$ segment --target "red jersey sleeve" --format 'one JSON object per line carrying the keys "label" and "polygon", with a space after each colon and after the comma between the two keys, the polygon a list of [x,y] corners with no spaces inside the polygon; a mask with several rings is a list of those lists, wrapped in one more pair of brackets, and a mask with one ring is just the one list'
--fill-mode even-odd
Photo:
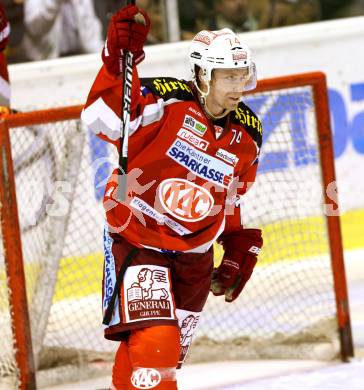
{"label": "red jersey sleeve", "polygon": [[2,52],[6,47],[8,40],[10,32],[10,25],[7,19],[4,6],[0,3],[0,51]]}
{"label": "red jersey sleeve", "polygon": [[[122,80],[106,71],[105,65],[100,70],[91,88],[84,108],[81,115],[81,119],[86,123],[87,127],[102,139],[111,143],[118,147],[120,142],[120,132],[122,108]],[[140,121],[138,121],[138,113],[142,113],[145,107],[148,103],[147,100],[153,100],[153,96],[149,96],[146,100],[142,95],[140,89],[140,82],[136,68],[133,68],[132,91],[131,102],[132,100],[129,135],[133,133],[137,128]]]}

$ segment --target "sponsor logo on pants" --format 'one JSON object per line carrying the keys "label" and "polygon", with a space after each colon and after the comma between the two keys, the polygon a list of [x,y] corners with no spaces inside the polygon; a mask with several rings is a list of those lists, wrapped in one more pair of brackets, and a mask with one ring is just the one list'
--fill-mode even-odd
{"label": "sponsor logo on pants", "polygon": [[178,309],[176,311],[178,319],[180,331],[180,339],[181,351],[179,361],[179,367],[181,366],[185,359],[187,355],[190,345],[191,345],[193,336],[200,318],[200,312],[192,312],[184,310]]}
{"label": "sponsor logo on pants", "polygon": [[161,381],[161,375],[158,370],[157,370],[153,368],[138,368],[138,369],[134,371],[131,377],[131,384],[138,389],[152,389],[156,387]]}
{"label": "sponsor logo on pants", "polygon": [[[103,295],[103,300],[102,304],[103,310],[103,314],[104,316],[108,306],[113,293],[115,287],[116,281],[115,260],[112,251],[112,247],[113,241],[108,232],[105,226],[104,233],[104,272]],[[119,300],[117,296],[115,303],[113,314],[109,326],[114,325],[120,322],[119,304]]]}
{"label": "sponsor logo on pants", "polygon": [[125,322],[133,322],[150,319],[175,319],[174,314],[174,306],[171,292],[169,270],[164,267],[149,265],[130,266],[125,274],[123,291],[124,295],[125,317]]}

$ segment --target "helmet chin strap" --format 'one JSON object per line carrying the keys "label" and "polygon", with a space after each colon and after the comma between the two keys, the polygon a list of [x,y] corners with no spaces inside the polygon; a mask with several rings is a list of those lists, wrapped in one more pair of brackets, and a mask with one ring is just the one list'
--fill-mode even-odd
{"label": "helmet chin strap", "polygon": [[199,93],[199,99],[202,106],[205,112],[211,119],[216,120],[226,116],[229,112],[230,111],[225,109],[220,115],[213,115],[210,111],[207,106],[206,99],[208,95],[210,92],[210,83],[208,80],[207,85],[207,92],[202,91],[198,85],[196,78],[197,77],[194,77],[193,82],[195,86]]}

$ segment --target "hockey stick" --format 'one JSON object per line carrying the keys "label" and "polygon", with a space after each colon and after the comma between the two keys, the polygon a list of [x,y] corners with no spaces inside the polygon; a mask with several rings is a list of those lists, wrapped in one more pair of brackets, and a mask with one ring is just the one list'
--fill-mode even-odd
{"label": "hockey stick", "polygon": [[[115,307],[116,300],[118,296],[121,284],[123,280],[126,271],[129,266],[134,258],[138,254],[139,250],[138,248],[133,248],[127,255],[124,260],[117,275],[116,281],[115,283],[113,292],[106,309],[104,315],[103,320],[103,324],[109,326],[110,322],[111,322]],[[121,310],[121,304],[120,307]]]}
{"label": "hockey stick", "polygon": [[[131,105],[132,72],[133,58],[133,53],[125,49],[120,59],[120,71],[123,76],[122,111],[120,130],[120,145],[119,156],[117,197],[119,201],[125,201],[127,196],[127,175],[128,153],[128,142],[130,121]],[[135,5],[135,0],[127,0],[125,5]]]}

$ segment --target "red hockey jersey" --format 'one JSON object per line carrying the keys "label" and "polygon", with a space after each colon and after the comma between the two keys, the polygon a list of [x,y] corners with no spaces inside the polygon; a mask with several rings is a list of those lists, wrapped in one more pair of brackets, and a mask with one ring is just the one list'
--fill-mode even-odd
{"label": "red hockey jersey", "polygon": [[[140,79],[135,68],[133,73],[131,117],[129,135],[128,176],[128,199],[122,203],[116,200],[117,187],[116,170],[110,178],[105,190],[104,203],[109,229],[118,232],[134,245],[163,251],[206,252],[221,233],[240,228],[240,211],[234,204],[236,197],[245,193],[255,179],[259,152],[262,141],[262,127],[260,121],[247,105],[241,102],[236,110],[229,114],[222,134],[217,139],[215,125],[205,114],[190,82],[166,77]],[[95,80],[82,113],[82,119],[90,129],[100,137],[120,149],[121,81],[108,73],[103,66]]]}

